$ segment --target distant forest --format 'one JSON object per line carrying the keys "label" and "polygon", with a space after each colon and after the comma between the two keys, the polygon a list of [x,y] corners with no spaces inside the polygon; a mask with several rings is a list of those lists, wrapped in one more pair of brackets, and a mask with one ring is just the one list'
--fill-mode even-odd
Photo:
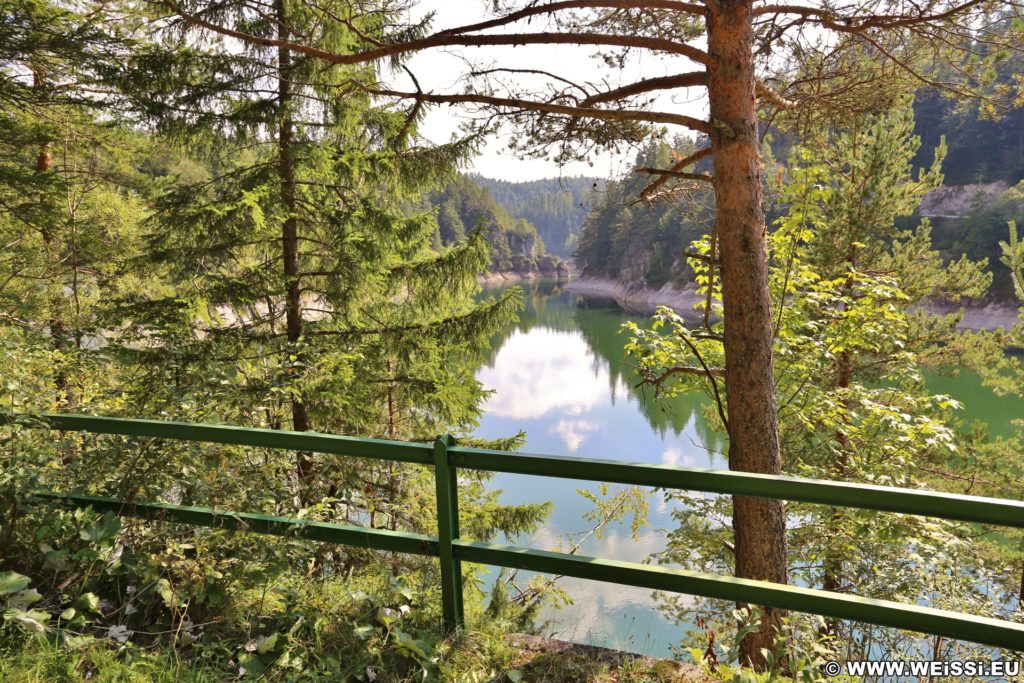
{"label": "distant forest", "polygon": [[[692,277],[683,254],[694,240],[707,232],[715,210],[712,194],[699,187],[669,202],[638,202],[640,191],[651,181],[648,175],[631,171],[619,178],[606,179],[581,176],[550,178],[516,182],[469,174],[458,177],[444,191],[434,192],[428,201],[439,209],[438,247],[456,244],[482,220],[487,226],[492,251],[491,272],[553,273],[559,260],[572,258],[583,275],[613,279],[632,285],[659,288],[670,282],[685,284]],[[994,117],[979,101],[959,101],[930,87],[918,90],[913,105],[915,134],[922,141],[914,158],[915,169],[927,169],[937,149],[945,140],[944,187],[961,188],[946,194],[956,200],[956,214],[931,215],[926,211],[900,219],[905,230],[919,226],[923,215],[931,219],[933,244],[950,261],[965,254],[974,260],[987,259],[996,276],[990,294],[1003,298],[1012,292],[1007,270],[999,261],[999,242],[1005,239],[1008,220],[1024,224],[1024,156],[1024,106]],[[636,154],[633,166],[663,168],[707,142],[680,135],[673,139],[651,139]],[[779,164],[786,165],[793,142],[792,135],[768,137],[772,155]],[[1004,81],[1024,67],[1018,58],[1006,60],[998,71]],[[701,162],[696,171],[710,171],[710,162]]]}
{"label": "distant forest", "polygon": [[[460,244],[476,228],[485,230],[490,247],[490,273],[540,274],[556,275],[562,259],[550,253],[546,241],[532,222],[521,215],[507,210],[497,201],[490,191],[480,184],[481,178],[461,174],[448,184],[444,190],[432,192],[425,201],[438,209],[435,246],[439,248]],[[574,230],[577,223],[564,222],[565,230]],[[537,194],[533,199],[539,204],[543,198]]]}
{"label": "distant forest", "polygon": [[[1006,239],[1008,221],[1024,222],[1024,106],[1004,113],[996,119],[985,114],[977,102],[963,104],[928,88],[918,91],[913,106],[915,121],[914,133],[922,141],[913,162],[916,169],[928,168],[944,138],[947,153],[942,166],[945,187],[965,186],[948,193],[958,200],[955,215],[931,216],[933,244],[948,261],[965,254],[975,260],[987,258],[995,278],[989,294],[1000,299],[1013,293],[1007,269],[999,261],[999,242]],[[652,204],[637,201],[640,191],[650,180],[643,174],[633,172],[608,182],[600,204],[586,216],[581,232],[576,238],[575,262],[584,276],[609,278],[640,287],[660,288],[668,282],[687,283],[692,277],[683,254],[691,243],[710,228],[715,207],[712,192],[696,187],[689,196],[679,195],[675,201]],[[681,136],[671,141],[650,140],[636,155],[634,167],[665,167],[705,142]],[[787,164],[792,139],[782,135],[769,143],[777,163]],[[901,227],[910,230],[921,224],[922,214],[902,218]],[[785,207],[776,207],[774,215],[779,215]]]}
{"label": "distant forest", "polygon": [[604,179],[579,176],[541,179],[523,182],[504,181],[473,175],[472,179],[479,185],[489,190],[493,196],[512,216],[527,220],[534,226],[550,252],[565,258],[571,257],[575,249],[575,237],[587,216],[595,207],[595,201],[601,199],[600,193],[607,183]]}

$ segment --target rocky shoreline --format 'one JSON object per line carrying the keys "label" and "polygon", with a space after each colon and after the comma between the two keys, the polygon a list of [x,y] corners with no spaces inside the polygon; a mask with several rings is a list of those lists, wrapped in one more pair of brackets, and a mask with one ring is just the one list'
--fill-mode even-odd
{"label": "rocky shoreline", "polygon": [[[658,289],[646,288],[601,278],[582,277],[568,283],[566,289],[582,296],[612,299],[625,310],[631,313],[652,313],[659,306],[669,306],[685,316],[693,311],[695,305],[700,299],[693,286],[680,286],[670,283]],[[963,306],[936,302],[930,305],[930,309],[937,313],[951,313],[964,308],[964,316],[958,327],[967,330],[1009,328],[1018,321],[1018,309],[1011,305],[995,302],[970,304]]]}
{"label": "rocky shoreline", "polygon": [[513,271],[501,271],[499,272],[486,273],[478,276],[477,280],[482,284],[497,284],[525,280],[548,279],[563,281],[568,282],[569,278],[567,273],[548,273],[536,271],[527,271],[523,272]]}

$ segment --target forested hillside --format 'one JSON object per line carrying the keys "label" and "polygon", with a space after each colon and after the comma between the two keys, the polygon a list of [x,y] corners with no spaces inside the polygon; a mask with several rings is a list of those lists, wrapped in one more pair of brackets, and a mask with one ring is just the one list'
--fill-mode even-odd
{"label": "forested hillside", "polygon": [[[1002,300],[1013,294],[1008,268],[1000,262],[1000,242],[1005,240],[1008,221],[1024,222],[1024,106],[1000,112],[997,118],[985,113],[978,101],[960,103],[931,89],[919,89],[913,103],[914,133],[921,141],[912,163],[919,172],[931,165],[937,148],[944,146],[945,153],[942,165],[943,185],[927,196],[913,216],[900,217],[899,224],[910,230],[919,225],[923,216],[932,224],[932,242],[948,262],[965,255],[974,260],[987,259],[995,277],[988,295]],[[683,254],[694,238],[705,233],[714,214],[713,197],[699,182],[688,192],[677,193],[671,202],[650,203],[637,201],[640,191],[650,180],[642,173],[633,172],[610,182],[599,206],[586,217],[575,255],[583,275],[614,279],[630,285],[657,288],[669,281],[686,283],[693,279]],[[661,167],[692,152],[696,145],[686,137],[672,142],[650,142],[634,161],[635,168]],[[791,161],[793,135],[770,137],[770,149],[780,169]],[[777,202],[771,210],[777,216],[787,208]],[[774,190],[769,184],[765,191],[772,198]],[[1000,72],[1009,75],[1008,66]]]}
{"label": "forested hillside", "polygon": [[597,206],[606,183],[604,179],[579,176],[552,178],[514,182],[487,178],[479,175],[471,175],[472,179],[481,186],[489,190],[497,202],[506,209],[511,216],[527,220],[534,226],[550,252],[565,258],[572,256],[575,247],[576,237],[588,213]]}
{"label": "forested hillside", "polygon": [[[949,260],[963,254],[975,259],[987,259],[995,274],[991,295],[1000,298],[1011,297],[1013,291],[1008,269],[1000,261],[1002,254],[999,243],[1005,239],[1007,222],[1013,221],[1024,225],[1024,103],[1007,111],[996,111],[984,102],[971,99],[964,101],[930,88],[918,89],[914,103],[915,133],[922,139],[922,146],[914,160],[918,168],[928,165],[927,155],[944,140],[948,151],[943,165],[944,187],[925,200],[920,213],[931,218],[935,243]],[[1008,88],[1024,69],[1024,57],[1013,52],[998,63],[992,74],[996,81]]]}
{"label": "forested hillside", "polygon": [[[1018,107],[1007,110],[997,110],[986,102],[975,99],[961,99],[933,88],[917,89],[914,102],[915,134],[921,137],[922,145],[914,160],[915,166],[922,169],[930,163],[929,154],[944,136],[948,150],[944,168],[945,184],[956,186],[1003,181],[1012,185],[1024,178],[1024,102],[1018,102]],[[1024,70],[1024,56],[1011,52],[995,66],[991,75],[999,85],[1009,88]]]}
{"label": "forested hillside", "polygon": [[478,183],[478,177],[461,175],[444,185],[444,190],[436,190],[429,194],[428,204],[437,207],[437,230],[435,240],[439,248],[461,244],[478,227],[485,236],[490,248],[490,272],[503,273],[556,275],[561,267],[561,260],[547,251],[546,244],[530,221],[523,218],[515,218],[495,200],[490,191]]}
{"label": "forested hillside", "polygon": [[[608,182],[600,204],[586,218],[579,236],[575,257],[582,275],[609,278],[645,287],[658,288],[670,281],[686,281],[691,275],[684,254],[691,243],[706,232],[713,219],[713,198],[704,185],[696,183],[690,191],[678,194],[671,202],[648,202],[640,200],[640,193],[650,182],[650,177],[640,172],[634,172]],[[635,168],[663,168],[693,152],[698,144],[689,138],[679,137],[672,141],[652,140],[636,155]]]}

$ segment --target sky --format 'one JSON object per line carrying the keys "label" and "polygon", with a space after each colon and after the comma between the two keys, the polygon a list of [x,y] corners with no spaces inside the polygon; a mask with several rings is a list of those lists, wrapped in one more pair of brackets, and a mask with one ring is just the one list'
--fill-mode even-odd
{"label": "sky", "polygon": [[[608,83],[614,86],[635,80],[694,70],[694,65],[685,59],[639,54],[621,71],[609,69],[593,57],[593,46],[532,45],[433,49],[416,54],[408,64],[424,91],[449,94],[463,92],[459,78],[467,69],[467,59],[478,65],[549,70],[577,82]],[[547,159],[521,159],[507,149],[507,133],[490,141],[468,170],[489,177],[517,181],[541,178],[580,175],[604,177],[615,177],[627,172],[634,154],[631,150],[619,155],[601,154],[585,162],[575,162],[561,166]],[[433,27],[437,30],[494,17],[487,11],[489,0],[423,0],[416,5],[417,16],[432,11],[436,13]],[[420,133],[434,143],[446,142],[471,116],[469,112],[454,107],[434,106],[427,114]],[[660,96],[656,104],[659,110],[704,117],[706,106],[701,96],[703,89],[688,89]],[[415,90],[407,75],[395,75],[395,83],[403,89]],[[542,25],[535,20],[532,24],[521,23],[518,30],[539,31]]]}

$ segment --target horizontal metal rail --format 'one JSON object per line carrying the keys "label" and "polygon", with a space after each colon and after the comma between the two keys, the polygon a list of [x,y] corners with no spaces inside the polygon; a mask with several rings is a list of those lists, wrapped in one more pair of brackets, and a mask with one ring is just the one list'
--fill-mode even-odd
{"label": "horizontal metal rail", "polygon": [[424,535],[299,519],[249,513],[242,513],[160,503],[130,503],[110,498],[85,495],[68,495],[41,491],[34,494],[36,499],[81,507],[89,507],[101,512],[109,512],[121,516],[179,523],[186,525],[287,537],[370,549],[428,556],[438,556],[438,542],[436,538]]}
{"label": "horizontal metal rail", "polygon": [[464,469],[585,480],[787,500],[853,508],[927,516],[952,520],[985,523],[1024,529],[1024,502],[1004,499],[972,496],[913,489],[722,470],[655,465],[598,459],[502,452],[457,446],[450,449],[453,465]]}
{"label": "horizontal metal rail", "polygon": [[[451,542],[456,560],[538,572],[793,610],[950,637],[1008,649],[1024,649],[1024,624],[921,606],[767,582],[522,547],[456,539]],[[124,516],[251,533],[255,533],[433,557],[440,557],[438,538],[429,536],[297,519],[156,503],[127,503],[111,498],[38,492],[35,498],[60,504],[87,507]]]}
{"label": "horizontal metal rail", "polygon": [[[879,511],[928,516],[938,518],[1024,528],[1024,502],[913,489],[722,470],[688,468],[599,459],[517,453],[449,445],[449,461],[452,467],[482,471],[563,478],[777,499]],[[52,414],[31,415],[40,425],[59,430],[227,444],[323,453],[430,465],[434,465],[433,444],[348,437],[302,432],[151,420]],[[0,415],[0,422],[14,421],[11,415]]]}
{"label": "horizontal metal rail", "polygon": [[16,422],[32,427],[306,451],[433,465],[438,483],[439,537],[271,516],[156,503],[133,503],[92,496],[39,493],[37,498],[137,517],[208,527],[284,536],[373,549],[441,558],[443,616],[449,629],[463,624],[460,562],[467,561],[781,608],[938,635],[1009,649],[1024,650],[1024,624],[919,606],[780,584],[496,544],[473,542],[458,538],[457,468],[782,499],[1024,528],[1024,506],[1021,502],[908,489],[727,471],[672,467],[592,459],[512,453],[455,446],[448,436],[431,444],[353,438],[319,434],[147,420],[46,414],[27,416],[0,415],[0,424]]}
{"label": "horizontal metal rail", "polygon": [[61,431],[79,431],[92,433],[247,446],[323,453],[429,465],[433,464],[432,445],[428,444],[330,435],[317,433],[155,420],[87,416],[45,413],[20,416],[0,413],[0,423],[20,421],[26,426],[42,426]]}
{"label": "horizontal metal rail", "polygon": [[454,543],[457,556],[466,561],[672,592],[780,608],[926,633],[1010,649],[1024,649],[1024,624],[915,605],[787,585],[691,571],[502,545],[459,540]]}

